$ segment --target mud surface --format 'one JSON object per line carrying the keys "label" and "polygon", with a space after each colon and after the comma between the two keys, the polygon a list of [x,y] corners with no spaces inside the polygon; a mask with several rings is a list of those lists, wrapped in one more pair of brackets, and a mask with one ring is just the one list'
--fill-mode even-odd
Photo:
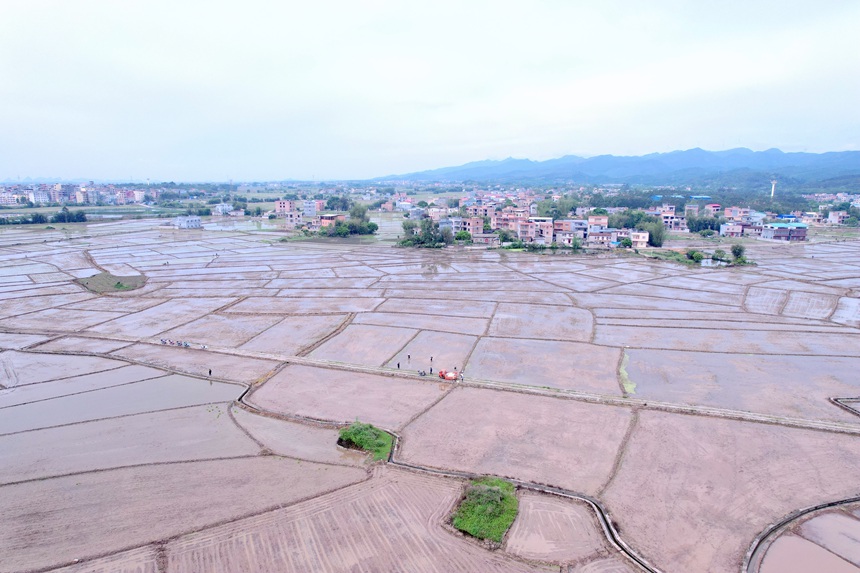
{"label": "mud surface", "polygon": [[408,463],[504,476],[562,487],[594,495],[611,475],[614,461],[630,421],[630,412],[622,408],[586,405],[578,402],[461,387],[452,392],[437,405],[403,431],[402,458]]}
{"label": "mud surface", "polygon": [[[279,242],[285,234],[252,224],[215,225],[211,230],[182,232],[145,220],[82,225],[68,231],[4,228],[0,236],[0,570],[131,571],[531,571],[551,567],[580,572],[634,572],[633,562],[609,543],[576,501],[521,491],[524,508],[502,551],[491,552],[442,525],[463,486],[463,480],[369,464],[367,456],[336,447],[336,425],[362,420],[401,433],[393,464],[404,462],[444,472],[506,476],[594,496],[618,526],[620,538],[659,571],[737,571],[756,536],[797,510],[858,495],[860,417],[835,405],[830,399],[860,397],[856,376],[860,348],[860,242],[817,238],[807,245],[748,244],[747,255],[757,266],[731,269],[688,267],[625,255],[537,255],[504,251],[392,249],[384,240]],[[832,571],[858,567],[857,509],[842,506],[791,522],[763,551],[763,572],[830,562]],[[103,272],[146,278],[141,289],[98,295],[74,282]],[[416,373],[456,367],[466,375],[464,387]],[[160,338],[184,340],[191,348],[161,345]],[[395,237],[398,221],[389,218],[384,236]],[[247,391],[244,408],[232,403]]]}

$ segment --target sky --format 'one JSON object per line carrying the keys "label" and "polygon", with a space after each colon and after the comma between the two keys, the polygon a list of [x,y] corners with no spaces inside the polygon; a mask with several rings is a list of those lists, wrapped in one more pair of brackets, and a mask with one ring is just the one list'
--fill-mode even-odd
{"label": "sky", "polygon": [[0,179],[30,178],[178,181],[362,179],[507,157],[541,160],[568,155],[637,155],[698,147],[713,150],[741,147],[814,152],[860,150],[860,53],[855,32],[860,28],[860,2],[836,0],[663,0],[635,1],[507,0],[181,1],[1,0],[0,5]]}

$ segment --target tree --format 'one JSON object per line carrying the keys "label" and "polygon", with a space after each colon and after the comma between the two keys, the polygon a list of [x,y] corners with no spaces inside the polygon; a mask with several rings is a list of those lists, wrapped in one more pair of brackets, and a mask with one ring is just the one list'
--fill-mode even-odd
{"label": "tree", "polygon": [[454,237],[456,241],[471,241],[471,234],[468,232],[463,230],[457,232]]}
{"label": "tree", "polygon": [[740,244],[732,244],[731,251],[733,256],[735,260],[739,259],[744,256],[745,251],[745,247]]}
{"label": "tree", "polygon": [[608,211],[606,209],[602,208],[598,208],[593,210],[590,214],[599,216],[600,215],[608,215]]}
{"label": "tree", "polygon": [[358,221],[368,221],[369,219],[367,215],[367,207],[358,203],[354,203],[349,209],[350,219]]}
{"label": "tree", "polygon": [[712,256],[712,260],[719,261],[723,261],[727,259],[727,255],[725,251],[721,249],[716,249],[713,254]]}
{"label": "tree", "polygon": [[327,200],[326,205],[326,210],[343,211],[347,211],[350,209],[351,203],[350,199],[345,196],[332,196]]}
{"label": "tree", "polygon": [[648,245],[655,247],[662,247],[665,237],[665,228],[662,222],[653,222],[649,223],[641,224],[636,227],[640,230],[647,231],[649,234]]}
{"label": "tree", "polygon": [[620,242],[620,246],[624,248],[632,248],[633,244],[631,239],[627,237],[624,237]]}
{"label": "tree", "polygon": [[[453,243],[454,239],[453,230],[449,227],[445,227],[447,228],[442,229],[440,233],[440,237],[443,243],[449,245]],[[438,224],[437,227],[438,230]]]}

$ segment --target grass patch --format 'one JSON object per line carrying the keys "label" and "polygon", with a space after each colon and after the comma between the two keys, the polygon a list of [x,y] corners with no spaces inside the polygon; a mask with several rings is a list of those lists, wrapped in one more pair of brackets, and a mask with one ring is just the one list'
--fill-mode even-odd
{"label": "grass patch", "polygon": [[357,421],[348,427],[340,430],[340,437],[337,443],[345,447],[367,451],[373,454],[374,460],[384,460],[388,458],[393,444],[393,437],[386,432],[377,428],[370,424],[365,424]]}
{"label": "grass patch", "polygon": [[665,250],[661,251],[651,251],[642,254],[647,258],[675,262],[690,266],[698,265],[698,263],[692,260],[687,258],[685,254],[672,250]]}
{"label": "grass patch", "polygon": [[508,529],[513,524],[518,512],[518,500],[515,494],[515,486],[509,482],[496,478],[484,478],[474,481],[467,486],[465,496],[453,515],[452,520],[454,527],[477,538],[500,543]]}
{"label": "grass patch", "polygon": [[635,394],[636,384],[630,380],[627,370],[627,368],[629,361],[629,355],[627,355],[626,351],[622,350],[622,360],[619,369],[619,373],[623,389],[628,394]]}
{"label": "grass patch", "polygon": [[146,279],[144,275],[132,276],[118,276],[107,273],[101,273],[91,277],[76,279],[76,282],[91,291],[99,294],[134,290],[141,287],[145,284]]}

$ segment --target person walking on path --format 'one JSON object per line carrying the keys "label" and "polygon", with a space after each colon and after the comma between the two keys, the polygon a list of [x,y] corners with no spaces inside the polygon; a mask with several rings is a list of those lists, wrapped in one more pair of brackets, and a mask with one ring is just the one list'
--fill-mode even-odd
{"label": "person walking on path", "polygon": [[398,361],[397,365],[397,369],[400,369],[400,364]]}
{"label": "person walking on path", "polygon": [[211,378],[212,372],[211,367],[208,371],[208,374]]}

